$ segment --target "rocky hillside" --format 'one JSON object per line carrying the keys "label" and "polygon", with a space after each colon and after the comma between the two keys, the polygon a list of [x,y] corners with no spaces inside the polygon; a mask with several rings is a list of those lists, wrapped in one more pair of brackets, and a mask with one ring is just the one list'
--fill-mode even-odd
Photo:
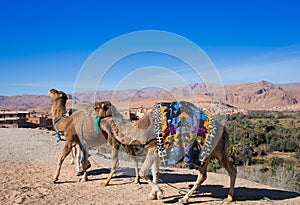
{"label": "rocky hillside", "polygon": [[300,83],[290,83],[288,84],[280,84],[279,86],[283,88],[283,89],[287,91],[292,95],[296,97],[296,98],[300,100]]}
{"label": "rocky hillside", "polygon": [[[235,85],[227,85],[225,88],[227,101],[228,103],[240,108],[244,108],[249,110],[253,110],[260,109],[258,110],[281,108],[286,108],[295,106],[299,101],[298,97],[291,91],[289,89],[285,90],[282,86],[273,84],[266,81],[262,81],[258,83],[246,83]],[[300,90],[300,86],[298,89]]]}
{"label": "rocky hillside", "polygon": [[[236,109],[255,110],[300,110],[300,83],[282,84],[273,84],[266,81],[262,81],[257,83],[243,83],[239,84],[225,85],[226,100],[229,107],[235,107]],[[101,100],[109,100],[113,98],[114,102],[121,105],[124,102],[130,102],[130,106],[136,107],[142,105],[145,107],[151,107],[155,101],[181,99],[185,100],[192,94],[198,102],[205,107],[210,104],[210,96],[212,96],[218,88],[218,87],[211,85],[205,85],[201,83],[195,83],[188,86],[182,86],[175,87],[168,90],[152,87],[154,88],[145,88],[141,90],[133,90],[135,89],[116,91],[118,92],[108,91],[97,91],[96,96],[94,92],[89,92],[77,94],[69,97],[68,106],[86,104]],[[42,110],[49,109],[51,105],[48,95],[20,95],[16,96],[0,96],[0,109],[21,109],[26,110],[31,109]]]}
{"label": "rocky hillside", "polygon": [[3,109],[15,109],[26,110],[30,108],[45,107],[50,107],[51,105],[50,101],[48,96],[44,95],[18,95],[16,96],[0,96],[0,108]]}

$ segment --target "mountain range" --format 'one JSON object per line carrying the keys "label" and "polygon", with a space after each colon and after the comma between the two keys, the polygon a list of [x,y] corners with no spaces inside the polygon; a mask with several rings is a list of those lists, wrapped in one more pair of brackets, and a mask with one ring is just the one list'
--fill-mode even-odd
{"label": "mountain range", "polygon": [[[111,100],[118,106],[125,109],[127,107],[138,107],[142,106],[149,109],[155,101],[178,100],[197,101],[201,106],[206,107],[210,105],[214,100],[218,98],[219,87],[214,85],[206,85],[202,83],[195,83],[187,86],[181,86],[165,89],[155,87],[145,88],[140,90],[134,89],[111,91],[86,92],[74,94],[69,94],[68,107],[85,105],[102,100]],[[225,93],[223,93],[226,100],[225,104],[229,108],[233,108],[237,110],[300,110],[300,83],[279,84],[275,84],[265,81],[225,85],[224,86]],[[48,95],[18,95],[16,96],[0,96],[0,109],[21,110],[50,111],[51,103]]]}

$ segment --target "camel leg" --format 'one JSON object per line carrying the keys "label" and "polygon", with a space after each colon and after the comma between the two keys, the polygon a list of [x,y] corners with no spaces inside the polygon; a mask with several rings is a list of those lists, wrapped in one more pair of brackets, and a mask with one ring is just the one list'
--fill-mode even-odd
{"label": "camel leg", "polygon": [[157,156],[153,163],[151,167],[153,179],[153,181],[156,185],[158,183],[159,173],[159,159],[158,154]]}
{"label": "camel leg", "polygon": [[133,183],[138,184],[140,183],[140,179],[138,171],[138,157],[137,156],[133,156],[133,160],[135,171],[135,176],[136,176]]}
{"label": "camel leg", "polygon": [[180,198],[179,203],[183,203],[184,204],[188,203],[188,200],[190,197],[199,186],[206,180],[207,176],[207,167],[210,160],[210,158],[208,159],[207,160],[204,165],[199,167],[198,170],[198,175],[197,180],[190,191],[181,199]]}
{"label": "camel leg", "polygon": [[71,165],[75,164],[76,155],[77,153],[76,154],[76,149],[77,148],[73,147],[71,152],[71,156],[70,163]]}
{"label": "camel leg", "polygon": [[80,181],[83,182],[88,181],[87,170],[86,172],[88,164],[89,163],[88,158],[88,153],[89,152],[85,151],[86,158],[84,162],[82,162],[82,168],[83,176]]}
{"label": "camel leg", "polygon": [[156,185],[157,185],[156,192],[156,196],[158,200],[164,199],[163,198],[163,192],[158,186],[159,172],[159,158],[158,153],[155,153],[155,159],[151,167],[153,179],[153,183]]}
{"label": "camel leg", "polygon": [[[89,164],[88,156],[88,152],[89,148],[90,147],[86,146],[84,152],[83,154],[82,152],[82,158],[84,158],[83,155],[85,156],[85,159],[82,159],[81,161],[82,165],[82,168],[83,176],[80,181],[83,182],[88,181],[87,168]],[[83,150],[81,145],[80,148],[80,152],[84,151]],[[83,160],[85,161],[82,161]]]}
{"label": "camel leg", "polygon": [[58,160],[57,168],[54,178],[54,183],[58,181],[59,176],[62,164],[64,160],[68,155],[71,152],[72,148],[72,143],[71,141],[67,141],[65,144],[63,151]]}
{"label": "camel leg", "polygon": [[[139,173],[140,177],[145,179],[147,182],[152,188],[152,189],[148,197],[148,198],[152,200],[156,198],[158,199],[162,199],[163,197],[163,192],[157,184],[158,178],[158,173],[157,173],[159,169],[155,166],[159,165],[159,159],[158,155],[156,151],[156,146],[155,148],[149,149],[145,160]],[[152,181],[149,179],[148,174],[151,167],[152,165],[153,178],[154,180]]]}
{"label": "camel leg", "polygon": [[230,177],[230,190],[228,195],[226,199],[224,199],[224,202],[232,202],[233,200],[234,188],[236,177],[237,172],[236,169],[231,162],[230,162],[227,154],[224,153],[217,156],[216,156],[218,160],[222,163],[222,165],[227,171]]}
{"label": "camel leg", "polygon": [[113,146],[112,151],[112,165],[111,170],[108,177],[107,177],[106,181],[101,183],[102,186],[107,186],[109,183],[112,177],[116,170],[116,168],[118,165],[119,164],[118,159],[118,148],[114,148]]}
{"label": "camel leg", "polygon": [[77,144],[73,149],[77,150],[76,151],[76,157],[75,155],[76,162],[77,172],[76,176],[80,176],[83,175],[83,163],[81,163],[81,150],[79,146]]}

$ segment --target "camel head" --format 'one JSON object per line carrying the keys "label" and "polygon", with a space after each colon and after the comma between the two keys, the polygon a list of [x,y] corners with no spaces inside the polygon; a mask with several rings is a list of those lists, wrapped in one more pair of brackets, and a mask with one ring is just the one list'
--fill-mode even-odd
{"label": "camel head", "polygon": [[96,116],[101,118],[110,117],[114,114],[113,113],[114,108],[110,101],[102,101],[100,102],[96,102],[94,107],[96,114]]}
{"label": "camel head", "polygon": [[55,89],[52,89],[48,91],[48,93],[50,97],[51,102],[54,102],[58,100],[62,100],[66,101],[68,98],[66,94],[62,91],[59,91]]}

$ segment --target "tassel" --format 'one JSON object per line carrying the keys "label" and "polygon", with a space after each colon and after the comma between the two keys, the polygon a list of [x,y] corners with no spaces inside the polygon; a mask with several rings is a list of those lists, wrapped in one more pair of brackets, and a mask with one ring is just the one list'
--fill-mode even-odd
{"label": "tassel", "polygon": [[100,133],[101,129],[100,128],[100,122],[101,118],[100,117],[96,117],[95,120],[94,125],[94,129],[96,133]]}
{"label": "tassel", "polygon": [[82,144],[82,156],[81,161],[83,164],[86,160],[86,153],[85,148],[83,142]]}

